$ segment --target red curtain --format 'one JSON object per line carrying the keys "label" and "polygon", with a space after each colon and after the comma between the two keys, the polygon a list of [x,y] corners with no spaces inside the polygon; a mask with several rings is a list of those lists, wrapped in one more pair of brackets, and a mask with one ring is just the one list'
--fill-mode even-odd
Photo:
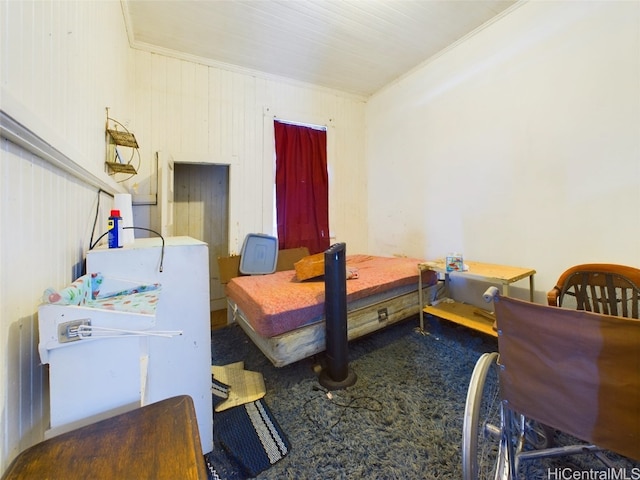
{"label": "red curtain", "polygon": [[278,236],[280,249],[301,247],[306,246],[312,254],[321,252],[329,248],[328,189],[327,156],[326,151],[326,131],[303,126],[274,121],[276,161],[276,207]]}

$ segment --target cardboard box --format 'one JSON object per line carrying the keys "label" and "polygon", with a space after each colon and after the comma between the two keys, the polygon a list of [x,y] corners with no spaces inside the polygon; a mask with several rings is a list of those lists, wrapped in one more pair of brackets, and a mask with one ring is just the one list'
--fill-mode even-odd
{"label": "cardboard box", "polygon": [[[276,271],[295,270],[294,263],[310,254],[307,247],[299,247],[297,248],[279,250],[276,267]],[[240,255],[235,255],[224,257],[218,257],[218,265],[219,269],[220,283],[224,284],[228,283],[231,279],[242,275],[239,270],[241,257]]]}
{"label": "cardboard box", "polygon": [[301,259],[295,263],[296,276],[299,281],[302,281],[324,275],[324,252],[308,256]]}
{"label": "cardboard box", "polygon": [[276,271],[295,270],[295,263],[301,259],[309,255],[309,251],[307,247],[297,247],[299,248],[286,249],[278,251],[278,255]]}
{"label": "cardboard box", "polygon": [[218,257],[218,262],[220,282],[222,284],[226,284],[233,278],[237,277],[241,275],[239,270],[240,260],[241,259],[240,255],[232,255],[234,256],[222,257]]}

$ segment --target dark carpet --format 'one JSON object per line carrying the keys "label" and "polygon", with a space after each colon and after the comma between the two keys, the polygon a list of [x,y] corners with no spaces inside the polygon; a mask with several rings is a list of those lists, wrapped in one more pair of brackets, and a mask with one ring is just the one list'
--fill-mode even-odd
{"label": "dark carpet", "polygon": [[[223,365],[243,360],[247,369],[263,373],[267,391],[264,399],[292,447],[286,456],[255,478],[268,479],[460,479],[462,475],[460,450],[465,399],[473,366],[482,353],[497,350],[497,340],[451,323],[430,318],[426,319],[427,336],[415,331],[417,317],[349,343],[349,364],[358,376],[355,386],[332,392],[331,400],[319,383],[314,367],[323,362],[322,355],[279,368],[274,367],[236,324],[212,332],[212,365]],[[207,458],[222,480],[237,480],[249,477],[217,441]],[[530,470],[526,478],[549,479],[546,467]],[[574,464],[553,460],[554,467],[565,465],[576,468]]]}

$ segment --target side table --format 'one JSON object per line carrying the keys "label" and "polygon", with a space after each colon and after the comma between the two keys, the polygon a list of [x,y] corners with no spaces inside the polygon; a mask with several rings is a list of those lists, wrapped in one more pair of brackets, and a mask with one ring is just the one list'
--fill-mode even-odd
{"label": "side table", "polygon": [[493,336],[498,336],[493,327],[494,320],[491,313],[472,305],[455,302],[441,302],[436,305],[424,305],[422,290],[422,277],[421,273],[425,270],[432,270],[445,275],[445,284],[448,289],[450,276],[461,276],[465,278],[501,285],[501,295],[508,296],[510,284],[529,277],[530,301],[533,302],[534,292],[534,276],[536,272],[534,269],[484,263],[469,261],[465,263],[469,270],[447,272],[444,260],[435,262],[426,262],[418,264],[420,315],[420,331],[424,333],[424,313],[428,313],[433,315],[465,326]]}

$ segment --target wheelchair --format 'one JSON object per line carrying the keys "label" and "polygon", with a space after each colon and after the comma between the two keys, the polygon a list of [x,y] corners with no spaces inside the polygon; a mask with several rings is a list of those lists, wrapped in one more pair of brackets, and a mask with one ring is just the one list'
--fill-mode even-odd
{"label": "wheelchair", "polygon": [[[530,462],[564,456],[592,455],[600,469],[608,469],[611,476],[567,476],[567,472],[547,472],[546,478],[640,478],[640,320],[536,304],[500,296],[497,288],[491,287],[484,295],[486,301],[493,301],[498,335],[498,352],[486,353],[479,358],[473,370],[467,394],[463,424],[462,463],[464,480],[488,479],[499,480],[530,478],[525,472]],[[553,437],[558,431],[576,443],[556,445]]]}

